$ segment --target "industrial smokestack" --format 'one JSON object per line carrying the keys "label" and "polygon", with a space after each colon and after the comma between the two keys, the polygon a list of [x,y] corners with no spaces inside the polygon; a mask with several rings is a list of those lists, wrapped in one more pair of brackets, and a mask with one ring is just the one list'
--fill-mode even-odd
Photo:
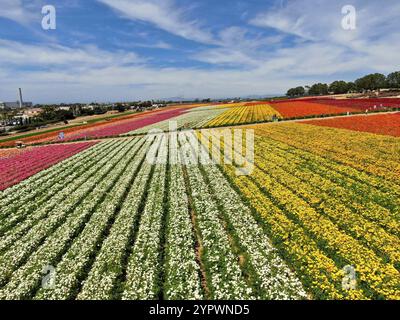
{"label": "industrial smokestack", "polygon": [[19,89],[19,107],[22,108],[23,106],[22,90],[20,87]]}

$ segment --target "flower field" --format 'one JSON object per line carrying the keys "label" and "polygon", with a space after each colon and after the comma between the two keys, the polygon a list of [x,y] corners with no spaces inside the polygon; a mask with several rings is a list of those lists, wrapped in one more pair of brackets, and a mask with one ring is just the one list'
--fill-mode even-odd
{"label": "flower field", "polygon": [[[0,299],[67,300],[163,300],[312,299],[400,299],[400,139],[395,132],[399,114],[380,114],[311,121],[246,125],[240,128],[254,130],[254,165],[254,170],[248,175],[237,175],[237,167],[228,163],[209,164],[195,161],[193,154],[199,146],[201,132],[177,132],[147,136],[127,136],[82,143],[70,143],[16,150],[2,150],[0,161]],[[156,128],[168,131],[168,120],[177,120],[178,128],[203,127],[212,121],[243,124],[273,112],[272,107],[249,103],[248,105],[210,109],[204,107],[187,109],[183,107],[150,116],[147,123],[141,122],[142,128],[128,133],[144,133]],[[355,287],[344,287],[348,267],[355,270]],[[357,125],[350,128],[346,121],[351,119]],[[202,151],[207,147],[216,148],[216,144],[204,144]]]}
{"label": "flower field", "polygon": [[[146,126],[177,116],[195,106],[183,106],[181,107],[170,107],[165,109],[150,111],[110,119],[96,123],[83,125],[73,126],[60,130],[56,130],[51,132],[35,135],[29,137],[18,139],[26,144],[34,144],[54,142],[59,142],[58,134],[63,131],[65,137],[64,141],[70,141],[88,138],[100,138],[104,137],[117,136],[137,129]],[[15,146],[15,141],[0,142],[0,147],[10,147]]]}
{"label": "flower field", "polygon": [[[250,210],[241,199],[218,167],[205,168],[190,164],[183,166],[173,161],[150,165],[144,158],[150,151],[160,160],[167,160],[174,145],[167,137],[156,136],[152,142],[143,138],[112,140],[98,144],[74,157],[22,182],[19,186],[6,189],[0,196],[2,210],[0,249],[0,299],[156,299],[162,297],[166,299],[252,299],[256,298],[277,299],[301,299],[307,296],[300,281],[278,254]],[[43,266],[54,266],[56,271],[55,286],[51,289],[42,288],[41,283]],[[31,194],[33,185],[38,186]],[[29,200],[25,207],[20,204]],[[238,217],[237,210],[243,213]]]}
{"label": "flower field", "polygon": [[310,99],[307,101],[314,103],[320,103],[340,107],[345,109],[350,107],[362,111],[369,110],[373,111],[374,110],[379,110],[386,107],[391,108],[400,108],[400,99],[396,98],[389,98],[355,99],[332,99],[326,98],[324,99]]}
{"label": "flower field", "polygon": [[212,107],[205,108],[201,107],[199,108],[195,108],[188,111],[175,117],[146,126],[128,133],[125,135],[140,134],[145,134],[152,130],[156,129],[161,130],[165,132],[170,131],[170,125],[171,121],[176,122],[176,129],[200,128],[204,127],[206,123],[225,112],[226,108]]}
{"label": "flower field", "polygon": [[185,112],[185,109],[175,109],[154,113],[145,117],[141,117],[133,119],[134,120],[120,121],[115,124],[108,125],[97,128],[93,130],[85,130],[82,132],[73,134],[66,138],[66,140],[75,140],[85,138],[94,138],[109,137],[121,135],[131,131],[169,119],[173,118]]}
{"label": "flower field", "polygon": [[129,135],[146,134],[151,130],[158,129],[165,132],[169,131],[170,121],[176,121],[176,130],[187,129],[196,129],[212,127],[217,127],[243,124],[272,121],[274,115],[277,119],[282,118],[280,114],[269,105],[257,103],[253,104],[234,103],[230,104],[224,104],[209,106],[198,107],[186,111],[184,114],[135,130],[124,135]]}
{"label": "flower field", "polygon": [[269,105],[267,104],[255,104],[257,105],[243,106],[245,105],[233,107],[206,123],[204,127],[213,127],[234,125],[250,123],[262,122],[271,121],[274,115],[277,118],[281,118],[280,113]]}
{"label": "flower field", "polygon": [[19,152],[15,154],[11,154],[7,157],[0,157],[0,190],[3,190],[59,162],[95,144],[93,143],[76,143],[78,144],[48,146],[33,148]]}
{"label": "flower field", "polygon": [[360,110],[351,106],[345,108],[334,105],[325,104],[308,101],[293,100],[295,101],[275,102],[270,105],[285,118],[302,118],[317,115],[325,115],[344,114],[348,112],[360,112]]}
{"label": "flower field", "polygon": [[1,160],[14,156],[18,154],[22,154],[24,152],[28,150],[29,149],[22,150],[24,149],[11,148],[13,149],[0,149],[0,160]]}
{"label": "flower field", "polygon": [[393,114],[388,114],[366,115],[347,118],[340,118],[317,120],[307,121],[301,122],[312,125],[339,128],[352,130],[356,131],[367,132],[398,137],[400,137],[400,113]]}
{"label": "flower field", "polygon": [[[232,166],[225,166],[226,171],[239,190],[248,200],[251,205],[262,217],[272,241],[288,263],[296,270],[306,288],[314,293],[314,297],[332,299],[364,299],[375,298],[400,299],[399,260],[400,256],[399,183],[399,139],[370,136],[358,133],[346,138],[347,132],[336,132],[336,141],[331,141],[331,135],[315,134],[321,128],[315,128],[311,133],[306,125],[290,124],[275,126],[255,127],[256,131],[255,161],[256,167],[251,176],[235,176]],[[343,276],[342,271],[345,265],[353,265],[359,278],[357,290],[343,291],[341,287]],[[375,154],[383,153],[382,162],[386,162],[386,168],[376,168],[378,158],[370,152],[370,148],[374,148]],[[339,146],[348,152],[338,153]]]}

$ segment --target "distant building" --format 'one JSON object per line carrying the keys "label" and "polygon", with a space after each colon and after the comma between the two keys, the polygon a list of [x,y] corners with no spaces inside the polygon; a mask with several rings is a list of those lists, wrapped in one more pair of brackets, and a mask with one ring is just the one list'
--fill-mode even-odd
{"label": "distant building", "polygon": [[42,108],[30,108],[32,109],[28,109],[23,112],[23,116],[28,117],[26,118],[30,118],[38,116],[43,110]]}
{"label": "distant building", "polygon": [[[3,108],[16,109],[20,108],[20,102],[18,101],[14,102],[4,102],[0,103],[0,108],[5,109]],[[32,102],[23,102],[22,105],[23,108],[32,108],[33,104]]]}
{"label": "distant building", "polygon": [[153,104],[151,108],[158,109],[158,108],[162,108],[166,106],[165,104]]}
{"label": "distant building", "polygon": [[89,110],[93,110],[97,107],[94,105],[86,105],[82,107],[84,108],[83,109]]}
{"label": "distant building", "polygon": [[74,107],[70,106],[59,106],[58,109],[61,110],[65,111],[69,111]]}

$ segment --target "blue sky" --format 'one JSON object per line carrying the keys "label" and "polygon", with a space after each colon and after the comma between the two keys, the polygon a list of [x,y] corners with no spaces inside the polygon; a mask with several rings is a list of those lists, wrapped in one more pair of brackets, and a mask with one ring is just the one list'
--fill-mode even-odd
{"label": "blue sky", "polygon": [[[59,0],[0,0],[0,101],[16,100],[17,87],[23,87],[25,99],[36,102],[120,101],[177,97],[190,98],[213,98],[255,95],[271,95],[284,93],[292,86],[311,84],[318,81],[329,82],[337,79],[352,80],[368,72],[388,73],[400,69],[400,2],[396,0],[385,0],[385,6],[379,0],[291,0]],[[51,4],[57,9],[57,30],[42,30],[42,6]],[[356,8],[357,22],[355,30],[344,30],[341,25],[343,6],[350,4]]]}

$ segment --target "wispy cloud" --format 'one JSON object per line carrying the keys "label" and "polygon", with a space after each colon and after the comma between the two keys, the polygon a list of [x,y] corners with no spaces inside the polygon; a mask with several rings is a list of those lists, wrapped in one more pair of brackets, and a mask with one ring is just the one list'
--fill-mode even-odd
{"label": "wispy cloud", "polygon": [[[395,18],[400,16],[400,3],[396,0],[387,0],[387,7],[373,0],[353,0],[358,16],[357,30],[348,32],[341,28],[341,0],[335,1],[312,0],[304,1],[277,1],[277,5],[265,11],[246,15],[249,23],[239,23],[209,24],[212,32],[203,27],[208,21],[206,15],[201,15],[202,23],[190,19],[184,8],[178,6],[179,1],[143,0],[98,0],[117,12],[119,18],[145,22],[137,24],[116,22],[110,36],[92,33],[90,28],[58,30],[64,36],[76,33],[76,41],[60,44],[53,42],[41,41],[36,44],[25,44],[18,41],[0,40],[0,96],[2,100],[12,99],[16,88],[23,86],[28,98],[37,102],[77,101],[163,98],[183,95],[188,98],[284,93],[288,87],[309,84],[316,81],[329,82],[338,79],[351,80],[368,72],[392,73],[400,64],[400,29]],[[196,42],[186,42],[149,27],[150,24],[171,34]],[[131,32],[135,32],[135,41],[126,41]],[[149,50],[149,48],[164,49],[169,50]]]}
{"label": "wispy cloud", "polygon": [[163,30],[180,37],[202,43],[215,43],[214,39],[210,32],[203,30],[195,20],[190,20],[186,18],[187,10],[180,7],[176,6],[173,0],[97,0],[100,2],[112,8],[122,16],[126,18],[147,22]]}
{"label": "wispy cloud", "polygon": [[0,18],[5,18],[16,22],[23,25],[27,25],[33,20],[35,16],[33,13],[26,9],[22,0],[0,0]]}
{"label": "wispy cloud", "polygon": [[29,45],[18,42],[0,39],[0,65],[5,66],[2,68],[9,68],[15,66],[21,67],[34,66],[42,68],[55,67],[68,67],[69,69],[82,68],[89,68],[138,63],[145,61],[138,57],[135,53],[119,52],[110,52],[101,50],[94,46],[86,46],[78,48],[67,47],[55,44],[47,44],[46,46],[38,45]]}
{"label": "wispy cloud", "polygon": [[259,33],[251,34],[248,29],[244,27],[233,26],[221,30],[218,34],[219,44],[217,48],[214,47],[202,50],[191,56],[192,59],[216,65],[221,65],[246,68],[251,67],[255,67],[259,65],[261,60],[265,57],[265,52],[259,49],[267,47],[270,48],[281,43],[284,37],[280,35],[270,36],[265,36]]}
{"label": "wispy cloud", "polygon": [[132,46],[137,47],[149,48],[156,49],[162,49],[169,50],[173,48],[174,47],[170,44],[164,41],[158,41],[154,43],[136,43],[132,44]]}
{"label": "wispy cloud", "polygon": [[[384,72],[392,71],[400,62],[400,57],[393,54],[400,49],[400,30],[396,18],[400,16],[400,3],[396,0],[387,0],[384,7],[379,1],[369,0],[352,0],[352,5],[356,8],[357,18],[357,25],[355,30],[349,31],[342,28],[341,23],[343,16],[341,8],[347,3],[342,1],[314,0],[307,1],[286,1],[283,6],[281,1],[277,1],[276,5],[250,19],[249,23],[256,26],[295,36],[301,41],[296,42],[289,48],[275,50],[274,55],[282,57],[291,57],[298,62],[292,66],[292,72],[288,71],[288,75],[296,70],[300,73],[307,74],[318,71],[343,73],[353,71],[367,72],[369,70]],[[270,61],[265,64],[270,65]]]}
{"label": "wispy cloud", "polygon": [[357,15],[357,26],[355,30],[349,31],[343,29],[341,23],[343,16],[341,8],[349,3],[342,1],[317,0],[310,0],[306,1],[287,1],[283,6],[281,1],[276,1],[276,6],[272,6],[267,10],[258,14],[248,21],[251,25],[272,29],[313,41],[325,41],[351,47],[355,41],[373,41],[376,36],[383,37],[387,36],[394,30],[398,30],[396,17],[400,17],[400,2],[396,0],[386,0],[384,7],[380,1],[370,0],[352,0],[351,5],[355,7]]}

